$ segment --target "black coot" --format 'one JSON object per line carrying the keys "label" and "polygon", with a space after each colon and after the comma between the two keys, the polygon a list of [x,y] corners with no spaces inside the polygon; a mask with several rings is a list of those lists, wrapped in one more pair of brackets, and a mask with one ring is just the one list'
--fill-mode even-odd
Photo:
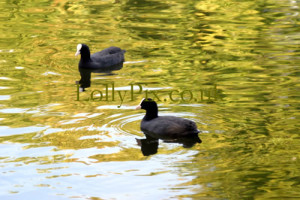
{"label": "black coot", "polygon": [[81,58],[79,64],[79,68],[96,69],[110,70],[112,68],[116,65],[124,62],[124,54],[126,51],[121,49],[118,47],[110,47],[103,50],[99,52],[93,53],[95,54],[90,55],[90,51],[88,46],[85,44],[78,44],[77,47],[77,51],[75,55],[76,56],[80,54],[81,54]]}
{"label": "black coot", "polygon": [[[146,110],[146,114],[141,122],[141,130],[146,134],[154,138],[161,139],[173,139],[185,137],[193,137],[198,136],[199,131],[197,127],[196,123],[190,120],[178,117],[172,116],[158,116],[158,108],[156,102],[149,98],[147,99],[143,99],[137,109],[142,109]],[[201,143],[200,137],[198,141],[198,143]]]}

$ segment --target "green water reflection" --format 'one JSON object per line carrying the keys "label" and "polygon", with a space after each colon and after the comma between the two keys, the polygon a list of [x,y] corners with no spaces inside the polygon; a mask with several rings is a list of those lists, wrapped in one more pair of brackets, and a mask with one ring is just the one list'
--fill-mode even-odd
{"label": "green water reflection", "polygon": [[[218,1],[214,0],[188,1],[171,0],[166,2],[149,0],[81,1],[55,0],[51,1],[0,1],[1,20],[0,45],[0,147],[1,199],[32,199],[36,198],[55,199],[81,198],[86,199],[250,199],[300,199],[299,128],[299,0]],[[138,125],[145,113],[133,110],[146,93],[139,93],[139,84],[146,90],[159,92],[161,99],[159,105],[161,115],[170,114],[194,120],[203,132],[200,136],[203,142],[189,149],[183,148],[180,144],[160,143],[157,154],[147,157],[143,156],[135,138],[145,138]],[[117,46],[127,50],[123,68],[110,74],[92,74],[92,86],[80,94],[80,101],[77,100],[77,87],[74,82],[81,79],[77,68],[78,60],[74,55],[78,43],[87,43],[93,52],[112,46]],[[169,97],[169,91],[183,92],[188,90],[203,91],[203,101],[172,101]],[[91,93],[96,90],[102,91],[105,97],[105,84],[113,84],[116,91],[115,101],[111,96],[102,101],[90,101]],[[218,98],[209,99],[209,90],[217,86]],[[117,91],[127,95],[121,106]],[[129,95],[133,84],[133,98]],[[199,100],[201,93],[194,97]],[[155,98],[154,94],[150,92],[150,97]]]}

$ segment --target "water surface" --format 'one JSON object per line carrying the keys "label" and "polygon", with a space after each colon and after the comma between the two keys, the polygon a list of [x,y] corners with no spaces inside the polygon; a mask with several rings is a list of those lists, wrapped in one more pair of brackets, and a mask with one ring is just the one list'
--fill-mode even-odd
{"label": "water surface", "polygon": [[[1,1],[0,66],[0,151],[0,193],[1,199],[196,199],[300,199],[299,110],[299,0],[191,1],[170,0],[166,2],[149,0],[135,1],[129,0],[72,2],[67,0],[55,1]],[[138,127],[145,112],[133,109],[146,94],[158,101],[161,115],[174,115],[194,120],[202,132],[200,136],[203,142],[186,149],[180,144],[159,142],[158,153],[144,157],[136,139],[146,138]],[[121,69],[108,74],[91,73],[91,86],[78,95],[76,83],[80,78],[77,66],[79,58],[74,57],[77,43],[87,43],[93,53],[112,45],[126,49],[126,61]],[[104,96],[99,102],[100,90]]]}

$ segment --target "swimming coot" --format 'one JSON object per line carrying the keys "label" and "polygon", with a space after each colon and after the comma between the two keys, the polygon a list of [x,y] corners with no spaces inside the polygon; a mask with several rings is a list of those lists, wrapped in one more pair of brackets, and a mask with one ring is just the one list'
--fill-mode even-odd
{"label": "swimming coot", "polygon": [[[151,99],[147,98],[142,100],[140,104],[136,109],[142,109],[146,110],[146,114],[141,122],[141,129],[145,134],[149,135],[154,138],[163,139],[168,139],[175,138],[173,139],[184,137],[192,137],[197,136],[200,131],[197,128],[196,123],[190,120],[178,117],[172,116],[158,116],[158,110],[157,103]],[[201,143],[201,140],[199,139],[198,143]]]}
{"label": "swimming coot", "polygon": [[77,51],[75,55],[76,56],[80,54],[81,54],[81,58],[79,64],[79,68],[98,69],[108,70],[116,65],[124,62],[124,54],[126,51],[121,49],[118,47],[110,47],[103,50],[99,52],[93,53],[95,54],[90,55],[90,51],[88,46],[85,44],[78,44],[77,47]]}

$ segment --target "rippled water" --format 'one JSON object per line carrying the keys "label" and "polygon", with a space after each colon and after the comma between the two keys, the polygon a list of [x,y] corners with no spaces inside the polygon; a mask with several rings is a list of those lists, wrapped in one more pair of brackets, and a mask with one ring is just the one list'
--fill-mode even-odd
{"label": "rippled water", "polygon": [[[214,0],[194,1],[155,1],[151,0],[82,1],[55,0],[51,1],[1,1],[0,64],[1,69],[0,82],[0,195],[2,199],[186,199],[300,199],[299,76],[299,0],[218,1]],[[146,138],[138,126],[145,112],[133,109],[146,94],[158,101],[161,115],[174,115],[194,120],[201,131],[202,143],[186,149],[180,143],[166,143],[160,140],[157,154],[144,156],[136,140]],[[92,73],[91,87],[78,94],[75,82],[81,78],[77,68],[78,60],[74,55],[78,43],[87,43],[93,52],[112,46],[118,46],[127,50],[123,68],[108,74]],[[103,95],[101,101],[99,90]]]}

